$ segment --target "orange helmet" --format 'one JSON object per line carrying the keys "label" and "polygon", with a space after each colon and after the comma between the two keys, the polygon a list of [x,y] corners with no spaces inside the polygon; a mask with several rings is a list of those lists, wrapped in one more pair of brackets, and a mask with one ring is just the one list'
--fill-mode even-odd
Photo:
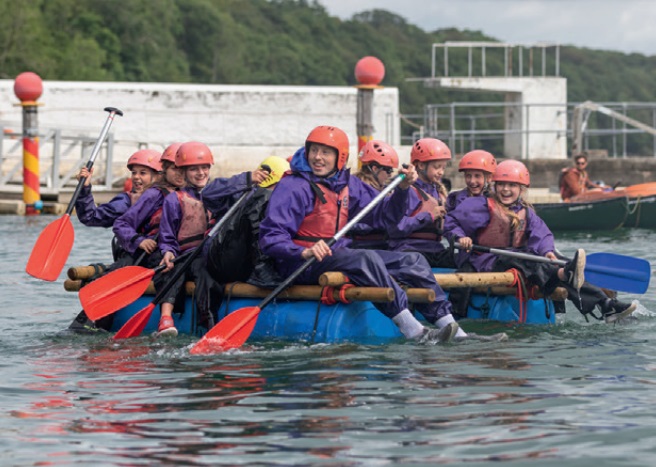
{"label": "orange helmet", "polygon": [[141,165],[149,168],[159,173],[162,169],[160,160],[162,155],[157,151],[150,149],[144,149],[136,152],[132,154],[128,160],[127,165],[128,169],[132,170],[132,165]]}
{"label": "orange helmet", "polygon": [[174,142],[165,148],[161,158],[162,161],[167,161],[171,162],[175,164],[176,160],[175,159],[177,151],[182,144],[182,143],[178,142]]}
{"label": "orange helmet", "polygon": [[192,141],[181,144],[176,152],[175,161],[175,165],[178,167],[183,167],[197,165],[213,165],[214,161],[212,153],[207,145],[199,142]]}
{"label": "orange helmet", "polygon": [[492,154],[483,150],[473,150],[464,155],[459,164],[459,171],[461,172],[467,170],[479,170],[493,175],[497,166],[496,160]]}
{"label": "orange helmet", "polygon": [[309,147],[311,143],[318,143],[333,148],[337,151],[337,169],[340,170],[344,168],[348,160],[349,154],[349,141],[345,132],[337,127],[329,126],[318,126],[311,131],[306,139],[305,145],[306,153],[309,153]]}
{"label": "orange helmet", "polygon": [[515,160],[505,160],[498,164],[493,177],[493,182],[504,182],[517,183],[528,187],[530,184],[530,175],[528,170],[522,162]]}
{"label": "orange helmet", "polygon": [[366,163],[375,162],[381,166],[388,167],[395,169],[398,168],[399,159],[397,153],[393,147],[383,141],[377,140],[371,140],[364,145],[359,155],[359,158],[362,163]]}
{"label": "orange helmet", "polygon": [[428,162],[436,160],[451,160],[451,152],[449,148],[445,143],[438,139],[432,138],[423,138],[415,142],[411,151],[411,163],[420,162]]}

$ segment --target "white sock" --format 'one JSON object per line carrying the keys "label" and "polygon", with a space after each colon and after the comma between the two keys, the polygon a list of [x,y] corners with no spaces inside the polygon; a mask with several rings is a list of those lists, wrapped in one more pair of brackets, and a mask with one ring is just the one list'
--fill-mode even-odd
{"label": "white sock", "polygon": [[[439,329],[441,329],[450,323],[454,322],[455,320],[451,314],[448,314],[437,320],[436,325]],[[459,327],[456,334],[457,337],[466,337],[467,335],[465,331],[460,327]]]}
{"label": "white sock", "polygon": [[399,327],[399,329],[404,336],[409,339],[415,339],[421,336],[424,331],[424,327],[414,316],[408,309],[404,309],[398,314],[392,318],[393,322]]}

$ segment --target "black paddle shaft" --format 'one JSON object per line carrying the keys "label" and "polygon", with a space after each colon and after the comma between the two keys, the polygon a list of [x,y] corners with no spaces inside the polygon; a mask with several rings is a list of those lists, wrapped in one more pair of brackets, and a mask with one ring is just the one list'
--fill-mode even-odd
{"label": "black paddle shaft", "polygon": [[[103,110],[110,112],[98,138],[95,143],[90,157],[86,165],[87,170],[91,170],[102,145],[114,119],[115,115],[123,116],[123,112],[117,108],[111,107],[107,107]],[[78,197],[86,180],[86,177],[81,177],[78,183],[67,208],[66,212],[67,216],[71,214]]]}

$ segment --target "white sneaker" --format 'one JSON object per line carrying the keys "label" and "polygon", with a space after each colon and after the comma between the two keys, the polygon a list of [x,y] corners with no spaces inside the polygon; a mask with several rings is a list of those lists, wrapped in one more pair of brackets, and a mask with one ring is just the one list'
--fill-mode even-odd
{"label": "white sneaker", "polygon": [[578,249],[573,257],[572,261],[567,264],[564,269],[567,281],[570,285],[578,291],[580,290],[585,280],[584,273],[586,262],[586,254],[584,249]]}

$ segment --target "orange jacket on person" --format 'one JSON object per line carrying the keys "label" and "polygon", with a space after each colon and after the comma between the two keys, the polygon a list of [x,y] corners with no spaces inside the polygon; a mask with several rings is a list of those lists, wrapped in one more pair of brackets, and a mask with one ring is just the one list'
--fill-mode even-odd
{"label": "orange jacket on person", "polygon": [[561,174],[560,187],[561,198],[565,201],[569,201],[573,197],[587,191],[588,187],[590,183],[587,172],[584,170],[582,171],[574,167],[563,169]]}

